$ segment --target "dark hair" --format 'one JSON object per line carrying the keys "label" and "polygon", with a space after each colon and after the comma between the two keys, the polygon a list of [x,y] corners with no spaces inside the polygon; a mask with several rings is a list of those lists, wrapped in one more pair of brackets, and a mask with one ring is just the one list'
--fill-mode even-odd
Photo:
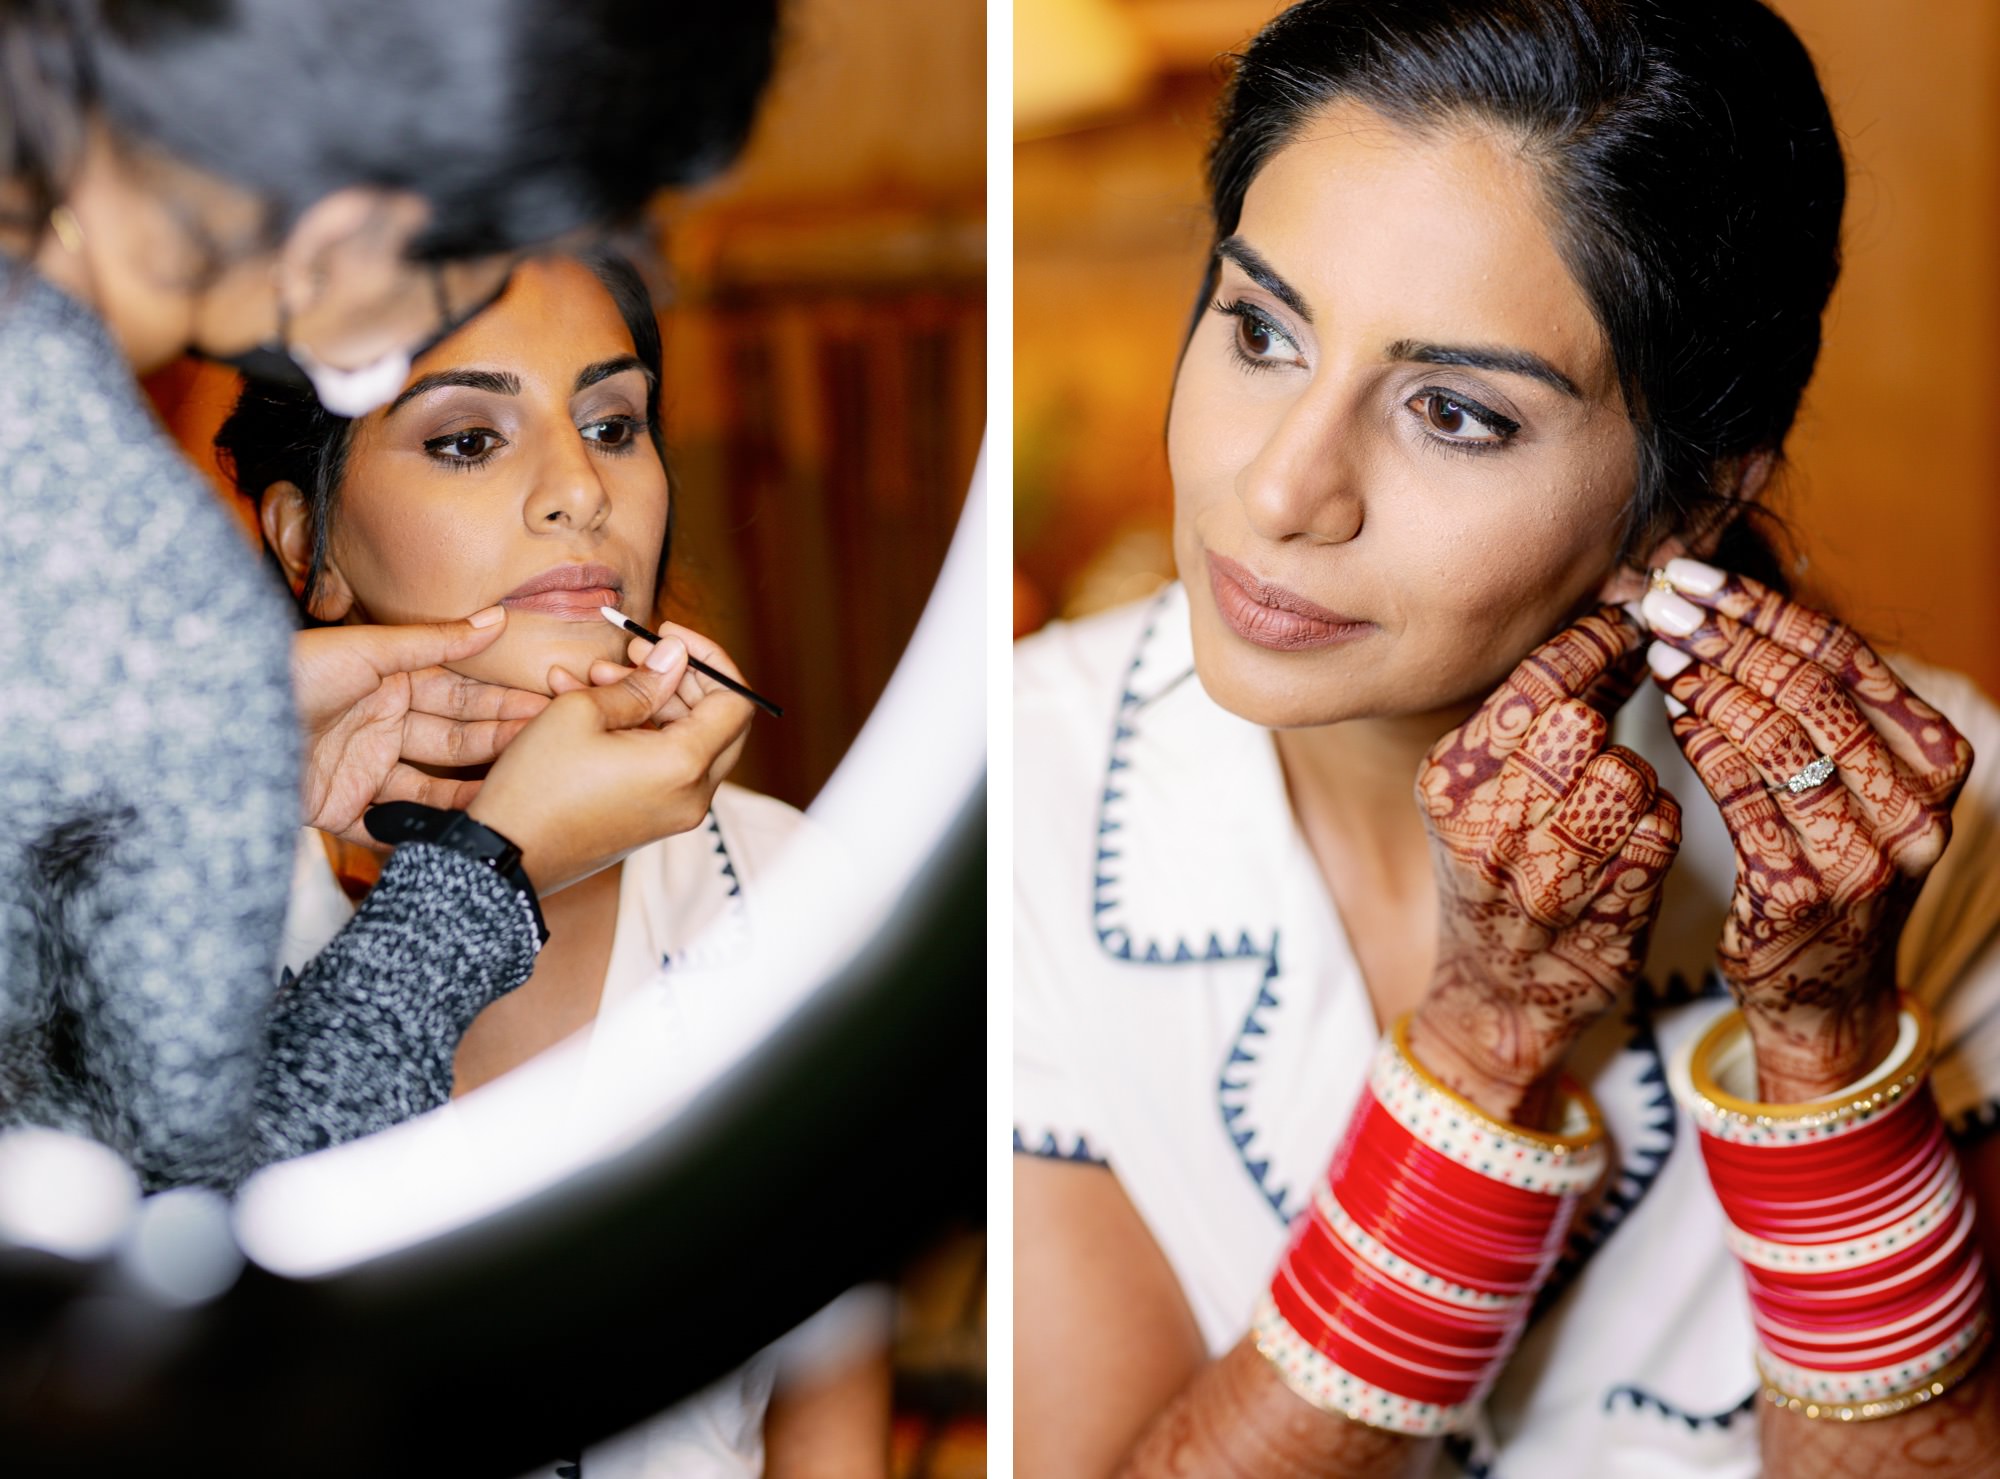
{"label": "dark hair", "polygon": [[[311,604],[325,566],[332,523],[345,473],[353,421],[326,411],[310,388],[247,379],[236,404],[214,438],[219,461],[242,495],[259,508],[268,489],[282,480],[298,486],[307,501],[311,523],[311,545],[306,579],[297,599],[302,613],[312,623]],[[664,595],[677,507],[661,424],[662,341],[652,298],[637,270],[626,260],[608,251],[574,253],[609,292],[630,334],[636,356],[647,370],[647,430],[669,480],[669,502],[656,583],[657,595]]]}
{"label": "dark hair", "polygon": [[86,115],[99,112],[122,142],[158,151],[245,187],[266,203],[272,241],[312,202],[353,183],[411,190],[429,200],[433,214],[413,254],[434,261],[520,249],[586,226],[628,220],[659,187],[697,179],[723,166],[741,145],[772,62],[778,0],[663,6],[644,0],[75,0],[9,0],[0,7],[0,175],[27,193],[27,225],[38,229],[64,197]]}
{"label": "dark hair", "polygon": [[[1778,560],[1732,496],[1747,458],[1780,454],[1821,345],[1821,315],[1838,273],[1845,172],[1839,141],[1809,55],[1786,24],[1757,0],[1303,0],[1272,20],[1241,56],[1222,103],[1208,171],[1216,243],[1235,232],[1247,189],[1264,164],[1326,106],[1350,98],[1416,130],[1470,118],[1501,126],[1540,170],[1557,247],[1607,337],[1638,441],[1638,479],[1620,554],[1629,561],[1666,533],[1729,521],[1722,559],[1783,586]],[[1201,302],[1212,296],[1218,264],[1211,259]]]}

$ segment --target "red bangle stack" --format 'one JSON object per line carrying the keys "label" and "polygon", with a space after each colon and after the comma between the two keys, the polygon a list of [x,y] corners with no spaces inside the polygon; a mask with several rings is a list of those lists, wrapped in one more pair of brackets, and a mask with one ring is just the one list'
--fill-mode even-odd
{"label": "red bangle stack", "polygon": [[1800,1105],[1760,1104],[1729,1092],[1722,1081],[1748,1061],[1741,1014],[1727,1014],[1695,1045],[1685,1079],[1710,1177],[1727,1220],[1730,1246],[1744,1265],[1768,1401],[1812,1417],[1859,1420],[1890,1415],[1939,1395],[1975,1365],[1990,1338],[1985,1271],[1968,1198],[1927,1082],[1932,1034],[1919,1008],[1906,1003],[1896,1052],[1870,1079],[1832,1100]]}
{"label": "red bangle stack", "polygon": [[1371,1425],[1423,1436],[1457,1428],[1489,1387],[1524,1326],[1533,1298],[1560,1249],[1577,1196],[1597,1180],[1604,1166],[1602,1130],[1593,1107],[1572,1084],[1563,1084],[1566,1134],[1544,1135],[1495,1122],[1425,1073],[1408,1054],[1406,1024],[1399,1024],[1380,1051],[1356,1113],[1307,1214],[1302,1217],[1254,1320],[1254,1339],[1290,1387],[1315,1405]]}

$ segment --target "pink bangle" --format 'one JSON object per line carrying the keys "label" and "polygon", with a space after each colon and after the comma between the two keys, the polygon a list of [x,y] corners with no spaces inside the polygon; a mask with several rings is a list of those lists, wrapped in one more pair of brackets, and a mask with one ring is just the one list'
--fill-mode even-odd
{"label": "pink bangle", "polygon": [[1809,1417],[1853,1421],[1892,1415],[1939,1396],[1976,1366],[1991,1339],[1987,1275],[1960,1174],[1927,1083],[1934,1033],[1920,1005],[1905,999],[1896,1049],[1887,1063],[1852,1089],[1822,1101],[1797,1105],[1758,1103],[1741,1092],[1750,1063],[1742,1014],[1727,1013],[1694,1044],[1676,1084],[1693,1115],[1711,1182],[1728,1224],[1726,1238],[1744,1267],[1767,1402]]}
{"label": "pink bangle", "polygon": [[1564,1133],[1542,1134],[1494,1121],[1425,1072],[1409,1054],[1405,1020],[1382,1043],[1356,1112],[1308,1211],[1301,1217],[1253,1321],[1253,1339],[1287,1385],[1314,1405],[1366,1424],[1419,1436],[1462,1427],[1516,1344],[1538,1290],[1562,1246],[1578,1196],[1601,1178],[1606,1164],[1602,1124],[1586,1096],[1566,1080],[1561,1087]]}

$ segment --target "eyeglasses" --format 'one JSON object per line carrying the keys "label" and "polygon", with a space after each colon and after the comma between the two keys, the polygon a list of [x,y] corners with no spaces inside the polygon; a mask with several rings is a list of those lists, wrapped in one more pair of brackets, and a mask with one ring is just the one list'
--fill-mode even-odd
{"label": "eyeglasses", "polygon": [[458,314],[452,313],[444,263],[432,262],[428,266],[438,317],[438,325],[434,332],[412,351],[411,360],[419,359],[464,327],[497,302],[505,292],[520,261],[520,256],[509,261],[496,286],[475,304]]}

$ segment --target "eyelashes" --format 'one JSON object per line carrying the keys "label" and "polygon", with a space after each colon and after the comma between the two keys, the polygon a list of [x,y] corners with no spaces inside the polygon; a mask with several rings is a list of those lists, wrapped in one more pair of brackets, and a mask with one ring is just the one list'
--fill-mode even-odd
{"label": "eyelashes", "polygon": [[[1254,372],[1268,371],[1289,364],[1302,364],[1302,357],[1295,341],[1271,317],[1255,306],[1242,300],[1225,300],[1218,298],[1209,304],[1212,311],[1237,321],[1231,340],[1232,355],[1241,367]],[[1268,353],[1272,346],[1281,344],[1290,351],[1290,357],[1280,357]]]}
{"label": "eyelashes", "polygon": [[[440,467],[459,472],[475,471],[489,462],[509,444],[500,433],[490,427],[471,427],[424,440],[422,448],[427,457]],[[616,415],[591,422],[577,429],[579,435],[601,455],[620,458],[634,452],[651,426],[647,419],[626,415]]]}
{"label": "eyelashes", "polygon": [[[1456,451],[1474,453],[1500,449],[1520,432],[1519,423],[1492,410],[1462,394],[1437,387],[1426,387],[1403,404],[1419,418],[1429,442]],[[1468,424],[1477,427],[1486,434],[1477,436],[1461,435],[1460,430]]]}
{"label": "eyelashes", "polygon": [[[426,440],[422,445],[425,453],[435,462],[454,471],[470,471],[488,462],[506,442],[491,428],[469,428]],[[486,443],[480,450],[468,451],[465,444]]]}
{"label": "eyelashes", "polygon": [[[1438,386],[1424,386],[1402,404],[1415,418],[1425,445],[1437,450],[1475,455],[1504,449],[1521,432],[1521,424],[1461,392]],[[1250,373],[1263,373],[1288,367],[1305,368],[1304,358],[1296,341],[1273,317],[1252,303],[1218,297],[1208,305],[1211,311],[1236,321],[1230,337],[1230,353],[1238,367]]]}

